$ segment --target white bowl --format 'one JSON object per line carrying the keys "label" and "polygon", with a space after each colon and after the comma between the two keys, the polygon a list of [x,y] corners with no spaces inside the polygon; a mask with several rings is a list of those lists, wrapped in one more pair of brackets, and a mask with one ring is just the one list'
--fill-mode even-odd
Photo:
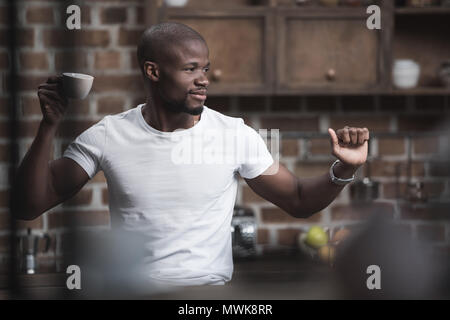
{"label": "white bowl", "polygon": [[408,89],[416,87],[418,83],[420,75],[420,67],[417,63],[412,60],[406,59],[400,59],[395,61],[392,72],[393,80],[394,85],[398,88],[404,89]]}

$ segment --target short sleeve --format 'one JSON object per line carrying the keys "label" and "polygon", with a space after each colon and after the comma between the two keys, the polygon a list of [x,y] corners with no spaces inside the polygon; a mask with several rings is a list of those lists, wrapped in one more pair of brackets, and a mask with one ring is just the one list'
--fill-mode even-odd
{"label": "short sleeve", "polygon": [[242,178],[252,179],[260,175],[270,167],[274,162],[273,158],[268,149],[267,146],[262,137],[257,131],[245,124],[241,117],[238,126],[239,131],[242,136],[242,148],[243,146],[241,161],[238,171]]}
{"label": "short sleeve", "polygon": [[80,134],[67,148],[63,153],[63,157],[70,158],[79,164],[86,172],[89,176],[89,178],[93,178],[101,168],[101,163],[106,141],[106,117]]}

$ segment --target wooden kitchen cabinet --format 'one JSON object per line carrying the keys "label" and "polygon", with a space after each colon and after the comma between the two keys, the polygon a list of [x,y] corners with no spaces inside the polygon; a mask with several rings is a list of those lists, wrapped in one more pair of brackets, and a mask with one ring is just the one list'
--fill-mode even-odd
{"label": "wooden kitchen cabinet", "polygon": [[274,67],[273,63],[274,51],[273,39],[274,21],[272,12],[266,8],[248,8],[207,11],[187,8],[180,9],[172,8],[164,11],[161,17],[161,21],[171,21],[183,23],[198,31],[205,39],[209,47],[211,66],[209,73],[210,86],[209,94],[263,94],[272,93],[274,74]]}
{"label": "wooden kitchen cabinet", "polygon": [[[369,30],[366,26],[367,17],[366,6],[354,7],[346,6],[332,7],[316,5],[297,6],[294,0],[216,0],[190,0],[184,8],[169,8],[163,5],[163,0],[147,0],[147,25],[164,21],[176,21],[187,24],[200,32],[208,42],[212,67],[210,71],[210,95],[301,95],[422,94],[432,94],[449,95],[449,89],[437,86],[435,73],[439,63],[448,58],[448,19],[450,8],[396,8],[392,0],[376,0],[381,9],[381,30]],[[418,87],[402,91],[392,86],[392,63],[394,58],[413,58],[422,65],[423,74]],[[424,29],[421,20],[426,23]],[[426,47],[421,50],[421,43]]]}
{"label": "wooden kitchen cabinet", "polygon": [[285,94],[295,94],[301,92],[328,91],[369,90],[381,85],[379,74],[380,58],[380,34],[375,30],[369,30],[366,26],[367,15],[364,8],[348,11],[336,12],[300,10],[279,10],[277,14],[277,43],[276,64],[277,68],[276,93]]}

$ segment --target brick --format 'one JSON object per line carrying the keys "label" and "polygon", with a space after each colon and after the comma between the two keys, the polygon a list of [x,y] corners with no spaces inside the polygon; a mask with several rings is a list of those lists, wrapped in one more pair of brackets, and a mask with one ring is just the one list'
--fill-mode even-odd
{"label": "brick", "polygon": [[36,92],[37,95],[38,86],[42,83],[46,82],[48,76],[41,76],[29,75],[27,76],[23,75],[19,75],[17,78],[17,90],[22,91],[29,91],[31,90]]}
{"label": "brick", "polygon": [[52,30],[43,30],[43,42],[46,47],[57,48],[72,46],[75,47],[82,46],[95,47],[97,48],[102,47],[106,47],[110,42],[110,35],[109,30],[80,30],[76,32],[78,33],[73,33],[69,30],[64,30],[54,29]]}
{"label": "brick", "polygon": [[107,7],[102,10],[100,15],[102,24],[110,24],[125,23],[127,20],[127,8],[125,7]]}
{"label": "brick", "polygon": [[[0,236],[0,253],[2,253],[4,254],[9,252],[10,250],[10,238],[7,234],[6,236]],[[10,271],[6,270],[5,269],[5,273]],[[4,273],[2,272],[1,272],[2,274]]]}
{"label": "brick", "polygon": [[415,103],[416,107],[416,110],[421,111],[442,112],[444,111],[445,107],[445,96],[433,96],[428,95],[424,96],[417,96],[416,99]]}
{"label": "brick", "polygon": [[144,25],[146,23],[145,18],[145,7],[141,6],[136,6],[138,7],[135,7],[137,13],[136,16],[137,21],[136,21],[138,25]]}
{"label": "brick", "polygon": [[0,24],[3,24],[8,25],[10,20],[9,17],[9,7],[7,6],[2,6],[4,5],[0,6]]}
{"label": "brick", "polygon": [[260,121],[261,123],[261,128],[272,129],[278,129],[282,132],[291,131],[300,131],[304,132],[317,131],[319,130],[319,126],[318,117],[313,116],[311,117],[291,117],[263,116]]}
{"label": "brick", "polygon": [[137,59],[137,51],[135,48],[134,50],[130,50],[129,57],[130,65],[132,69],[135,69],[140,71],[141,73],[141,68]]}
{"label": "brick", "polygon": [[[373,160],[370,167],[371,171],[371,175],[377,177],[384,177],[386,176],[391,177],[404,176],[408,177],[408,163],[406,162],[395,161]],[[411,161],[411,176],[416,177],[423,177],[425,174],[425,167],[423,162],[419,161]]]}
{"label": "brick", "polygon": [[294,156],[294,157],[298,156],[299,152],[299,141],[296,139],[283,139],[281,142],[281,154],[283,157],[288,156]]}
{"label": "brick", "polygon": [[4,162],[8,162],[10,158],[10,149],[9,145],[5,144],[1,144],[0,147],[0,161]]}
{"label": "brick", "polygon": [[313,112],[331,112],[336,111],[337,107],[336,100],[336,98],[332,96],[309,96],[307,97],[306,98],[306,106],[308,111]]}
{"label": "brick", "polygon": [[97,52],[95,55],[95,68],[98,69],[116,69],[120,68],[120,53],[115,51],[106,51],[104,52]]}
{"label": "brick", "polygon": [[266,202],[267,204],[267,201],[255,193],[251,188],[247,186],[243,186],[242,189],[242,199],[245,204],[252,203],[262,203]]}
{"label": "brick", "polygon": [[0,122],[0,138],[10,138],[10,128],[9,123],[3,122],[4,121]]}
{"label": "brick", "polygon": [[[25,47],[32,47],[34,46],[35,38],[35,34],[33,29],[28,29],[21,28],[17,29],[16,37],[15,38],[16,46]],[[0,47],[4,46],[5,47],[9,45],[9,34],[8,30],[0,30]]]}
{"label": "brick", "polygon": [[368,128],[370,132],[385,132],[389,131],[390,125],[390,120],[389,116],[374,116],[376,115],[368,116],[340,116],[336,115],[330,117],[330,127],[336,130],[343,128],[346,126],[355,127]]}
{"label": "brick", "polygon": [[49,65],[48,64],[47,53],[43,52],[22,52],[19,59],[21,68],[23,70],[44,70],[48,69]]}
{"label": "brick", "polygon": [[140,75],[110,75],[106,76],[102,75],[96,77],[94,81],[92,90],[95,92],[119,91],[134,92],[143,92],[144,90],[143,81]]}
{"label": "brick", "polygon": [[86,52],[80,51],[76,51],[70,52],[65,51],[61,52],[55,52],[55,69],[58,70],[65,71],[68,69],[76,70],[79,69],[84,69],[88,67],[87,60],[87,56]]}
{"label": "brick", "polygon": [[379,155],[400,155],[404,154],[406,149],[405,146],[405,139],[403,138],[378,138],[378,149]]}
{"label": "brick", "polygon": [[136,47],[141,36],[145,29],[143,28],[136,30],[132,30],[121,28],[119,32],[119,45],[122,46],[131,46]]}
{"label": "brick", "polygon": [[[16,226],[18,230],[23,230],[28,228],[35,229],[42,229],[43,227],[43,217],[41,216],[31,221],[23,220],[17,220],[17,222]],[[0,213],[0,230],[8,230],[10,227],[10,218],[9,213]]]}
{"label": "brick", "polygon": [[27,23],[40,23],[53,24],[54,22],[54,15],[53,8],[51,7],[36,7],[32,6],[34,7],[28,7],[26,11],[26,19]]}
{"label": "brick", "polygon": [[302,232],[303,231],[299,229],[287,228],[288,229],[283,229],[277,230],[277,241],[278,245],[283,245],[296,247],[298,242],[298,240],[297,240],[299,236]]}
{"label": "brick", "polygon": [[40,107],[39,99],[36,93],[36,96],[23,96],[22,95],[21,100],[23,115],[25,116],[38,115],[42,115],[42,113]]}
{"label": "brick", "polygon": [[31,138],[32,136],[32,138],[36,137],[40,123],[40,120],[34,120],[30,121],[19,121],[18,125],[18,136],[22,138],[26,137]]}
{"label": "brick", "polygon": [[400,207],[401,219],[406,220],[446,220],[450,219],[450,212],[448,206],[442,205],[438,206],[414,205],[409,204],[405,204]]}
{"label": "brick", "polygon": [[102,203],[107,205],[108,203],[109,205],[109,198],[108,189],[104,188],[102,190]]}
{"label": "brick", "polygon": [[375,110],[374,99],[372,96],[344,96],[341,100],[343,112],[372,112]]}
{"label": "brick", "polygon": [[[416,193],[414,184],[408,188],[406,183],[383,183],[383,195],[385,199],[408,198],[409,193]],[[427,182],[423,183],[423,191],[422,189],[423,194],[427,199],[432,198],[436,198],[442,196],[445,190],[445,186],[444,182],[440,181],[433,182]]]}
{"label": "brick", "polygon": [[396,112],[400,112],[405,111],[407,106],[406,101],[406,97],[404,96],[381,96],[380,99],[380,109],[381,111]]}
{"label": "brick", "polygon": [[2,107],[0,109],[0,115],[5,116],[7,116],[9,114],[10,102],[9,98],[4,97],[0,97],[0,104]]}
{"label": "brick", "polygon": [[97,173],[90,181],[90,182],[97,183],[105,183],[107,182],[105,177],[103,171],[101,171]]}
{"label": "brick", "polygon": [[119,113],[124,111],[124,106],[125,102],[123,98],[122,97],[112,96],[108,96],[106,97],[100,98],[97,102],[97,113],[100,114],[114,114]]}
{"label": "brick", "polygon": [[9,68],[9,56],[7,52],[4,52],[0,53],[0,69],[1,69],[5,70]]}
{"label": "brick", "polygon": [[434,161],[429,163],[429,175],[433,177],[444,177],[442,176],[449,177],[450,175],[450,163],[447,161],[442,161],[440,162]]}
{"label": "brick", "polygon": [[389,218],[393,218],[394,212],[394,208],[392,204],[386,203],[374,202],[369,205],[365,204],[360,204],[342,205],[344,204],[335,205],[331,208],[331,212],[332,220],[356,220],[367,219],[374,215],[384,214],[382,216]]}
{"label": "brick", "polygon": [[89,115],[90,109],[90,104],[89,99],[79,100],[75,100],[69,99],[69,102],[66,113],[67,116],[85,116]]}
{"label": "brick", "polygon": [[65,205],[70,206],[87,205],[91,204],[93,195],[93,191],[88,189],[88,190],[82,189],[84,190],[81,190],[74,196],[70,199],[66,201],[65,200]]}
{"label": "brick", "polygon": [[322,213],[320,212],[314,214],[308,218],[304,219],[305,218],[299,218],[293,217],[281,209],[277,207],[273,208],[261,208],[261,218],[264,223],[312,223],[319,222],[322,217]]}
{"label": "brick", "polygon": [[388,199],[399,199],[403,198],[404,199],[407,195],[407,191],[408,191],[406,183],[383,183],[382,186],[383,194],[383,198]]}
{"label": "brick", "polygon": [[66,120],[61,123],[61,124],[58,130],[58,135],[62,137],[74,139],[84,131],[96,123],[98,121],[80,120]]}
{"label": "brick", "polygon": [[289,111],[299,111],[300,105],[300,101],[299,97],[295,96],[276,96],[272,98],[271,105],[271,110],[274,111],[284,112]]}
{"label": "brick", "polygon": [[439,150],[439,137],[420,137],[418,138],[414,138],[413,141],[413,150],[414,154],[433,154],[438,152]]}
{"label": "brick", "polygon": [[64,227],[68,228],[73,227],[96,226],[105,226],[109,225],[110,220],[110,216],[108,211],[103,211],[99,210],[97,211],[78,211],[74,212],[70,211],[62,212],[55,212],[49,213],[48,218],[48,225],[49,229],[60,228]]}
{"label": "brick", "polygon": [[305,178],[314,177],[326,174],[328,172],[332,162],[312,162],[300,161],[296,164],[295,168],[294,173],[297,177],[301,178]]}
{"label": "brick", "polygon": [[269,230],[267,229],[258,228],[257,231],[257,244],[268,244],[269,242]]}
{"label": "brick", "polygon": [[413,115],[407,116],[403,115],[398,117],[398,131],[402,132],[402,131],[406,132],[411,131],[431,131],[439,129],[443,124],[447,120],[445,116],[431,115]]}
{"label": "brick", "polygon": [[327,138],[311,138],[308,142],[309,152],[310,154],[315,155],[331,155],[331,149],[330,140]]}
{"label": "brick", "polygon": [[420,225],[418,226],[417,227],[417,236],[419,240],[430,242],[440,242],[445,241],[445,229],[444,225]]}
{"label": "brick", "polygon": [[231,103],[229,98],[227,97],[213,96],[215,97],[208,97],[205,103],[208,107],[212,109],[222,113],[226,112],[230,112],[231,108]]}
{"label": "brick", "polygon": [[5,208],[5,207],[9,207],[9,200],[10,194],[9,190],[1,190],[0,193],[0,207]]}

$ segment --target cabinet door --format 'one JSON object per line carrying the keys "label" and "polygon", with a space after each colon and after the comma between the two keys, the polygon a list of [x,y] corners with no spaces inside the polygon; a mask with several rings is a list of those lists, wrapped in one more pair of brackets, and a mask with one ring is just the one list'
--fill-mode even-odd
{"label": "cabinet door", "polygon": [[379,51],[380,33],[375,30],[369,30],[366,26],[367,15],[361,10],[356,10],[351,15],[348,10],[344,13],[320,11],[307,13],[281,10],[278,15],[277,78],[277,93],[325,92],[342,92],[374,89],[379,83]]}
{"label": "cabinet door", "polygon": [[167,8],[163,14],[163,20],[183,23],[198,31],[205,39],[209,47],[211,66],[209,73],[210,86],[209,94],[268,94],[273,93],[274,66],[272,62],[274,58],[273,39],[274,18],[270,11],[264,8],[249,8],[208,11],[186,8],[181,9]]}

